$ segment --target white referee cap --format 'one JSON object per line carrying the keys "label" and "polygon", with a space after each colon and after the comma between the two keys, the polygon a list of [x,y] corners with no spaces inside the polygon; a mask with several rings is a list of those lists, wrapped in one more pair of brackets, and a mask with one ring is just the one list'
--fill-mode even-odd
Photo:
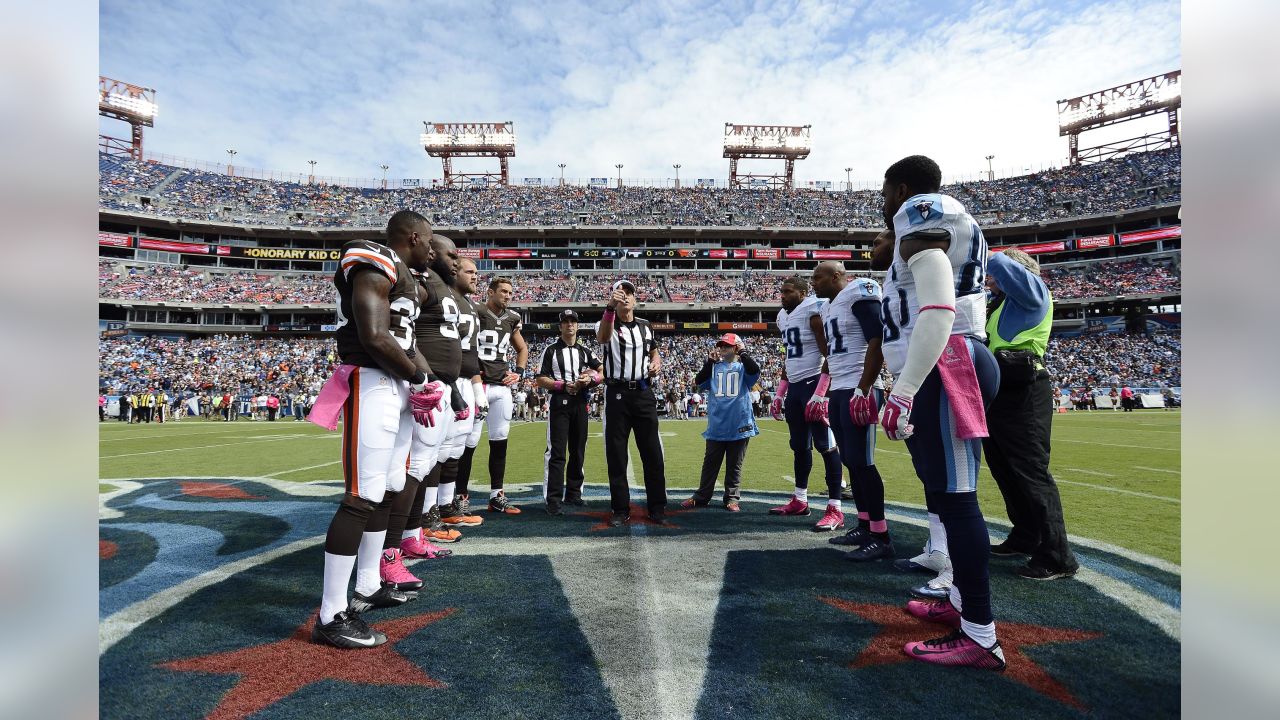
{"label": "white referee cap", "polygon": [[615,291],[622,288],[631,294],[636,294],[636,288],[634,284],[626,279],[615,282],[612,288]]}

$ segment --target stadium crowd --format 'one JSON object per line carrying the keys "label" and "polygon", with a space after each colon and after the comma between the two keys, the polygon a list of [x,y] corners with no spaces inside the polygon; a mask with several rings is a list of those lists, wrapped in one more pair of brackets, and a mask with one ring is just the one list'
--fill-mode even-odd
{"label": "stadium crowd", "polygon": [[104,298],[176,302],[199,302],[281,304],[334,303],[334,291],[331,276],[316,273],[276,274],[235,271],[209,271],[193,267],[156,264],[123,266],[111,261],[99,260],[99,297]]}
{"label": "stadium crowd", "polygon": [[1143,259],[1103,261],[1065,267],[1041,266],[1041,275],[1056,298],[1082,298],[1151,293],[1180,293],[1180,276],[1171,261],[1151,261]]}
{"label": "stadium crowd", "polygon": [[[582,302],[594,302],[605,303],[614,283],[620,279],[616,274],[592,275],[580,277],[575,300]],[[635,286],[638,302],[664,302],[666,297],[660,276],[634,273],[624,278]]]}
{"label": "stadium crowd", "polygon": [[[337,227],[381,225],[394,210],[416,209],[438,225],[686,225],[828,227],[878,227],[883,224],[878,190],[838,191],[812,190],[733,190],[713,188],[587,187],[572,185],[544,187],[516,186],[456,189],[434,188],[379,189],[259,180],[144,162],[122,162],[100,156],[100,207],[194,219],[220,219],[268,225]],[[996,180],[945,185],[941,191],[959,199],[983,223],[1027,222],[1108,212],[1180,200],[1180,150],[1170,149],[1130,155],[1094,164],[1067,167]],[[146,208],[132,198],[149,197]]]}
{"label": "stadium crowd", "polygon": [[1180,334],[1172,333],[1105,333],[1073,337],[1052,337],[1044,361],[1060,387],[1075,388],[1091,388],[1096,391],[1127,386],[1134,388],[1181,387],[1181,349]]}

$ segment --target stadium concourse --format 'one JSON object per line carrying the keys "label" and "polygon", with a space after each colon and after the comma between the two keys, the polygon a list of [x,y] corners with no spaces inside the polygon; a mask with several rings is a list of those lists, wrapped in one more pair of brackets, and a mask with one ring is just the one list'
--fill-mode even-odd
{"label": "stadium concourse", "polygon": [[[794,489],[792,456],[785,427],[765,417],[786,357],[775,323],[781,282],[793,274],[809,277],[820,259],[840,259],[854,276],[871,276],[866,251],[882,222],[879,193],[566,186],[388,190],[256,180],[156,163],[100,157],[99,292],[100,318],[100,698],[103,717],[311,717],[322,714],[575,718],[914,716],[944,707],[955,717],[1169,716],[1179,713],[1180,601],[1180,413],[1154,408],[1139,414],[1101,413],[1124,389],[1177,406],[1181,382],[1181,165],[1176,148],[1004,179],[946,186],[983,225],[993,246],[1020,246],[1039,260],[1056,305],[1046,357],[1064,411],[1053,419],[1053,467],[1079,572],[1071,581],[1033,583],[1017,578],[1013,561],[992,558],[991,587],[1008,668],[982,684],[964,670],[908,667],[901,645],[922,629],[901,607],[906,591],[924,580],[885,561],[853,565],[803,519],[767,515]],[[511,277],[531,360],[516,387],[506,492],[522,515],[488,514],[447,557],[408,563],[426,585],[417,601],[368,615],[390,640],[359,663],[310,642],[325,534],[343,487],[338,435],[302,421],[339,362],[333,340],[335,252],[350,239],[376,239],[392,210],[418,209],[478,264],[482,300],[490,278]],[[619,278],[631,279],[660,343],[663,366],[654,381],[672,502],[665,521],[654,523],[636,503],[631,526],[609,528],[602,422],[590,421],[583,506],[556,518],[540,512],[548,397],[531,378],[565,308],[581,313],[584,329],[601,317],[605,295]],[[740,513],[679,507],[700,472],[706,404],[693,380],[718,336],[737,332],[762,367]],[[910,557],[929,541],[927,508],[907,448],[880,435],[875,454],[899,559]],[[994,543],[1007,533],[1000,495],[985,468],[979,491]],[[129,403],[168,402],[165,425],[126,423]],[[475,449],[471,487],[477,498],[488,492],[488,442]],[[599,418],[601,390],[594,390],[588,410]],[[578,339],[598,354],[592,332]]]}

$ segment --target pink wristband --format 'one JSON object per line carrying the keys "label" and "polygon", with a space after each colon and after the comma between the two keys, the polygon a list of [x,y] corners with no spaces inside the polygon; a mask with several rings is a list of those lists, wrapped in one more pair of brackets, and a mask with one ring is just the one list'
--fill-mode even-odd
{"label": "pink wristband", "polygon": [[611,322],[614,322],[616,317],[616,312],[611,309],[606,309],[603,316],[603,320]]}
{"label": "pink wristband", "polygon": [[786,394],[789,388],[789,384],[787,380],[782,380],[779,385],[777,395],[781,396]]}
{"label": "pink wristband", "polygon": [[814,394],[818,396],[825,396],[829,388],[831,380],[830,375],[826,373],[822,373],[817,383]]}
{"label": "pink wristband", "polygon": [[565,384],[563,381],[558,380],[554,382],[553,388],[555,392],[562,392]]}

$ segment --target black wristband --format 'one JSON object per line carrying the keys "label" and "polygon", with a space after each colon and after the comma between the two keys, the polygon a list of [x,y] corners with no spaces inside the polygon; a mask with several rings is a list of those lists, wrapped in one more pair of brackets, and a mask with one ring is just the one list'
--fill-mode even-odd
{"label": "black wristband", "polygon": [[526,372],[526,368],[517,366],[515,369],[517,374],[521,375],[522,377]]}
{"label": "black wristband", "polygon": [[415,374],[412,378],[409,379],[410,384],[417,385],[423,384],[427,381],[427,377],[425,373],[419,370]]}

